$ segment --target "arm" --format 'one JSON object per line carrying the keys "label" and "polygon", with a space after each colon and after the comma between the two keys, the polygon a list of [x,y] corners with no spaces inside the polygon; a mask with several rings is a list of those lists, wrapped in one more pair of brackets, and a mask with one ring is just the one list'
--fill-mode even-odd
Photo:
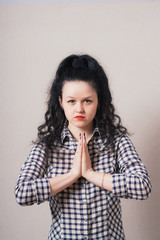
{"label": "arm", "polygon": [[71,172],[69,172],[65,174],[60,175],[56,177],[52,178],[49,179],[51,194],[51,196],[57,194],[59,192],[60,192],[66,188],[71,185],[76,181],[77,181],[78,177],[70,171]]}
{"label": "arm", "polygon": [[119,173],[115,174],[112,175],[112,180],[113,192],[117,197],[121,197],[135,199],[142,200],[147,199],[151,191],[151,185],[150,178],[149,176],[146,168],[139,157],[130,139],[126,136],[122,136],[117,150],[117,160],[119,168]]}
{"label": "arm", "polygon": [[61,191],[69,186],[75,182],[81,175],[81,154],[80,143],[79,143],[73,162],[72,168],[70,172],[53,178],[47,179],[45,176],[47,165],[45,149],[42,144],[38,144],[34,146],[31,150],[29,155],[25,163],[20,172],[15,189],[15,196],[18,203],[23,206],[27,205],[31,205],[35,203],[39,204],[49,199],[53,195]]}
{"label": "arm", "polygon": [[99,172],[95,172],[92,168],[90,159],[86,143],[83,144],[82,170],[82,174],[87,180],[100,187],[103,185],[104,189],[111,191],[118,197],[131,198],[142,200],[143,199],[147,199],[151,190],[151,185],[149,176],[147,171],[145,167],[141,161],[133,145],[130,140],[127,136],[123,136],[119,144],[117,154],[117,159],[119,167],[119,173],[110,175],[111,174],[104,174]]}
{"label": "arm", "polygon": [[44,148],[43,144],[37,144],[32,148],[28,157],[26,161],[21,169],[15,188],[15,195],[16,199],[19,204],[24,206],[27,205],[31,205],[35,203],[39,204],[44,201],[49,199],[50,195],[50,188],[48,179],[43,176],[45,176],[47,163],[46,158],[45,148]]}
{"label": "arm", "polygon": [[113,175],[99,172],[97,172],[92,169],[92,170],[89,171],[85,176],[86,179],[90,182],[91,182],[96,185],[109,191],[112,191],[112,176]]}
{"label": "arm", "polygon": [[60,175],[56,177],[52,178],[49,179],[51,194],[52,195],[54,195],[63,190],[74,183],[74,182],[78,180],[78,179],[81,175],[81,162],[82,154],[80,141],[79,141],[77,149],[75,154],[71,171],[65,174]]}
{"label": "arm", "polygon": [[83,134],[82,139],[82,146],[82,176],[88,180],[90,182],[109,191],[112,191],[112,175],[108,174],[100,173],[102,172],[97,172],[92,169],[90,157],[88,151],[86,139]]}

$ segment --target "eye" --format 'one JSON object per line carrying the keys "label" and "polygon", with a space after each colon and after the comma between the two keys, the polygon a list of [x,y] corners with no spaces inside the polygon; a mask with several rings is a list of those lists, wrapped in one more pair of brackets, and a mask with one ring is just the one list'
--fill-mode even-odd
{"label": "eye", "polygon": [[93,102],[92,101],[88,99],[85,99],[84,102],[89,103]]}
{"label": "eye", "polygon": [[75,100],[69,100],[68,103],[72,103],[71,104],[75,103]]}

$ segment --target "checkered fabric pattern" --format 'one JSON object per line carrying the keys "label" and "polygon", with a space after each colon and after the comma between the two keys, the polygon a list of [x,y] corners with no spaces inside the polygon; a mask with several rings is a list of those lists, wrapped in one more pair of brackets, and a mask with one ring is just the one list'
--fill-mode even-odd
{"label": "checkered fabric pattern", "polygon": [[15,194],[17,202],[22,205],[31,205],[35,203],[39,204],[45,201],[49,201],[52,217],[52,224],[49,233],[49,240],[71,239],[76,240],[84,239],[95,240],[125,240],[122,222],[120,198],[146,199],[151,191],[151,183],[146,169],[139,157],[130,139],[125,135],[117,134],[114,139],[114,146],[107,144],[107,138],[102,137],[98,128],[95,129],[91,138],[88,144],[88,148],[92,163],[92,167],[96,171],[112,174],[113,183],[112,181],[113,192],[110,192],[91,183],[81,177],[72,185],[54,196],[50,196],[50,188],[48,178],[54,177],[68,172],[71,168],[74,155],[77,147],[77,142],[72,138],[66,126],[62,133],[62,139],[53,150],[49,150],[46,155],[45,146],[41,143],[35,145],[31,150],[29,155],[20,172],[15,189]]}

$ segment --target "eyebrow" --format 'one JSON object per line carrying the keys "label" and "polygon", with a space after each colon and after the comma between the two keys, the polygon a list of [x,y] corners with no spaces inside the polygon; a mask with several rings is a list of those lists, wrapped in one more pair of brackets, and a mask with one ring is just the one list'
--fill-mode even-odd
{"label": "eyebrow", "polygon": [[[83,99],[90,98],[92,98],[92,96],[86,96],[88,97],[84,97]],[[75,98],[77,97],[70,96],[65,97],[68,98]]]}

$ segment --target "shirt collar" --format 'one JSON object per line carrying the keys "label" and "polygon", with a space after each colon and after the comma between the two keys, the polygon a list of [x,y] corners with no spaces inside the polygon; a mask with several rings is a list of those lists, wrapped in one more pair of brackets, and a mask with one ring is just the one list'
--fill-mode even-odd
{"label": "shirt collar", "polygon": [[[64,143],[65,141],[65,140],[73,138],[71,134],[68,129],[67,124],[66,122],[64,125],[64,127],[61,134],[61,142]],[[106,142],[104,138],[102,136],[99,128],[98,127],[97,125],[94,129],[93,133],[92,134],[91,139],[93,138],[97,138],[98,136],[98,138],[101,143],[101,144],[105,144],[103,143]]]}
{"label": "shirt collar", "polygon": [[71,136],[71,135],[69,131],[66,123],[65,122],[64,127],[61,134],[61,141],[63,144],[66,138],[70,138]]}

